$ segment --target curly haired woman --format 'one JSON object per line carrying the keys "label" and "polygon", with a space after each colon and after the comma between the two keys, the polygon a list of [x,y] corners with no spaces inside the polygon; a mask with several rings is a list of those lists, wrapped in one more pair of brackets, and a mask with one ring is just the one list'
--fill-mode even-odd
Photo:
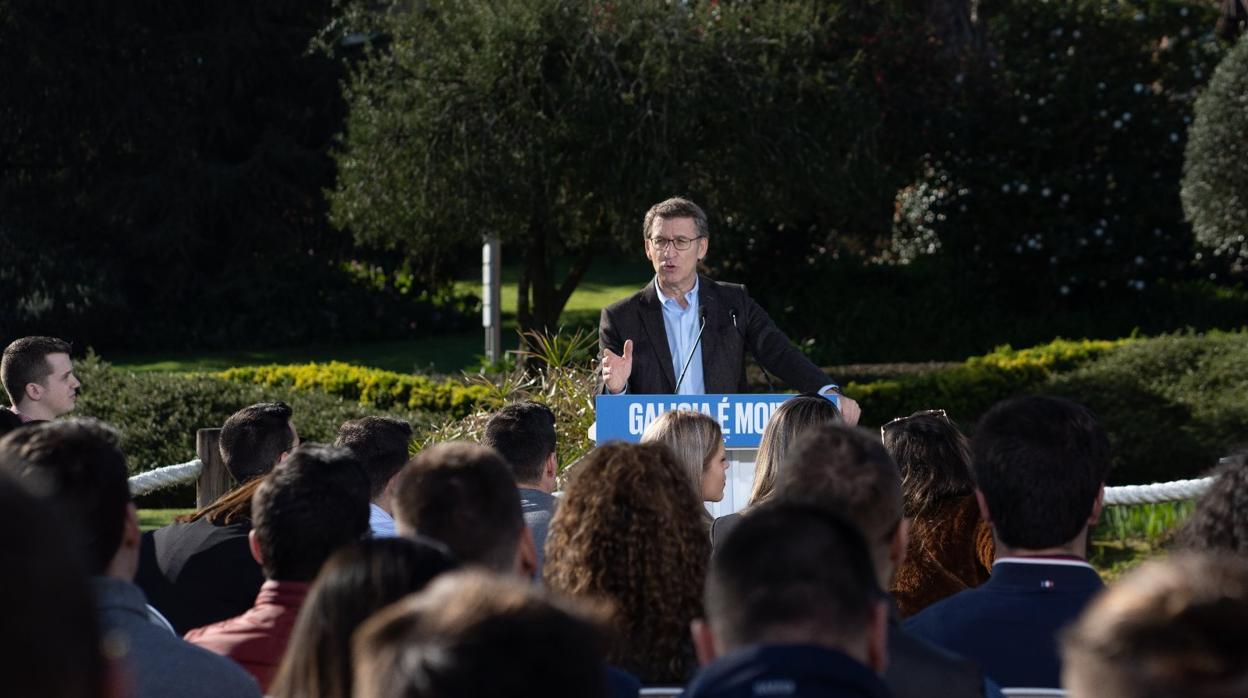
{"label": "curly haired woman", "polygon": [[697,665],[688,630],[691,620],[702,615],[701,597],[711,549],[702,520],[703,506],[671,451],[665,445],[610,443],[593,451],[580,463],[551,522],[547,542],[543,580],[549,589],[576,597],[604,600],[612,604],[618,636],[608,661],[638,676],[646,684],[684,684]]}
{"label": "curly haired woman", "polygon": [[896,570],[890,591],[903,618],[913,615],[927,606],[966,588],[977,586],[989,578],[995,551],[991,528],[982,518],[973,491],[968,440],[941,410],[927,410],[894,420],[881,428],[883,444],[901,470],[905,515],[911,519],[910,536],[904,561]]}
{"label": "curly haired woman", "polygon": [[1241,452],[1232,456],[1216,471],[1213,485],[1197,500],[1193,512],[1176,535],[1179,546],[1187,549],[1225,551],[1243,555],[1248,553],[1248,452]]}

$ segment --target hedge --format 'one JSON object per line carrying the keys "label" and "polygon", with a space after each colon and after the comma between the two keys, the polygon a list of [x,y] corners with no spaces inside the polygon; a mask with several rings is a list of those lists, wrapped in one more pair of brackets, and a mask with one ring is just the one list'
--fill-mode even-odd
{"label": "hedge", "polygon": [[[331,442],[343,421],[371,414],[387,414],[409,420],[418,429],[426,428],[434,418],[424,411],[401,409],[381,410],[321,392],[236,383],[206,374],[138,373],[118,369],[92,355],[75,363],[76,372],[83,384],[83,392],[73,415],[96,417],[119,428],[122,446],[132,473],[186,461],[195,457],[195,437],[197,429],[221,426],[227,417],[241,407],[259,402],[280,400],[292,405],[294,422],[303,440]],[[187,505],[193,498],[188,488],[178,488],[144,500],[146,506]]]}
{"label": "hedge", "polygon": [[290,389],[303,392],[315,391],[355,401],[362,405],[385,409],[392,408],[438,412],[461,418],[481,408],[497,407],[500,403],[496,391],[482,384],[469,384],[451,379],[436,381],[421,375],[406,374],[336,362],[231,368],[215,375],[229,382]]}
{"label": "hedge", "polygon": [[1097,414],[1109,434],[1114,452],[1110,484],[1138,484],[1200,476],[1220,458],[1248,441],[1248,330],[1231,333],[1179,334],[1146,339],[1133,338],[1114,341],[1060,341],[1019,351],[1005,347],[951,369],[875,383],[846,385],[846,392],[859,400],[864,412],[864,423],[874,426],[921,409],[943,408],[970,434],[975,420],[997,401],[1017,394],[1049,394],[1067,397],[1089,407]]}

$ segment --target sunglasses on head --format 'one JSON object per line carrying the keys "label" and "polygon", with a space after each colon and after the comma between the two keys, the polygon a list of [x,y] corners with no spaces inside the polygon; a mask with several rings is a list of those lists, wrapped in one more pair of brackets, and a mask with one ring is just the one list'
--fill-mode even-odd
{"label": "sunglasses on head", "polygon": [[909,420],[921,417],[935,417],[945,422],[950,422],[947,412],[943,409],[931,409],[920,411],[905,417],[899,417],[892,420],[880,427],[881,436],[884,435],[887,429]]}

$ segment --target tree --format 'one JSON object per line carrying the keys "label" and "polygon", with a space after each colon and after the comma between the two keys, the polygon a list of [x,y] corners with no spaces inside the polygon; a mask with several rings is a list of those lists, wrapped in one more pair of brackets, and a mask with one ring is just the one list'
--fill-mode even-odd
{"label": "tree", "polygon": [[[377,38],[354,68],[345,93],[350,111],[338,154],[338,183],[330,195],[333,221],[363,241],[406,251],[418,271],[430,280],[447,276],[453,260],[487,234],[497,234],[523,257],[518,318],[521,329],[554,328],[562,308],[597,254],[622,251],[640,256],[640,217],[648,205],[679,191],[703,202],[724,227],[741,231],[777,221],[861,222],[861,229],[886,230],[895,185],[906,177],[905,167],[893,168],[872,72],[862,59],[862,44],[881,14],[863,11],[856,2],[667,3],[566,0],[427,0],[415,10],[379,11],[364,4],[354,5],[338,25]],[[557,256],[573,259],[567,275],[558,280],[551,263]]]}
{"label": "tree", "polygon": [[1244,240],[1248,227],[1248,36],[1244,36],[1221,61],[1195,107],[1195,117],[1188,134],[1181,193],[1185,216],[1192,225],[1198,242],[1213,249],[1215,255],[1226,258],[1234,270],[1243,272],[1248,266],[1248,243]]}

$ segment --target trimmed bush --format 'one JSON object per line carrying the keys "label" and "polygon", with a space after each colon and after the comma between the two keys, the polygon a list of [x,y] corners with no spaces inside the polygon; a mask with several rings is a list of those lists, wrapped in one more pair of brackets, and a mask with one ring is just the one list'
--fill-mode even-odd
{"label": "trimmed bush", "polygon": [[[292,406],[294,422],[303,440],[331,442],[343,421],[371,414],[387,414],[409,420],[417,430],[426,428],[433,419],[425,412],[404,409],[382,410],[321,392],[238,383],[203,374],[137,373],[116,369],[93,355],[76,363],[76,372],[85,386],[74,415],[96,417],[118,428],[121,434],[121,448],[127,457],[131,474],[187,461],[195,457],[195,439],[197,429],[220,427],[228,416],[241,407],[263,401],[284,401]],[[193,489],[175,488],[170,494],[158,493],[145,498],[144,506],[190,506]]]}
{"label": "trimmed bush", "polygon": [[394,372],[336,362],[232,368],[215,375],[223,380],[238,383],[283,388],[304,392],[317,391],[381,409],[417,410],[444,413],[454,417],[464,417],[479,409],[497,407],[501,403],[489,388],[481,384],[470,385],[458,380],[435,381],[425,376]]}
{"label": "trimmed bush", "polygon": [[1198,242],[1211,248],[1216,256],[1225,256],[1234,268],[1241,270],[1248,266],[1248,246],[1244,235],[1248,228],[1248,34],[1224,58],[1218,66],[1205,91],[1196,102],[1194,122],[1189,130],[1181,193],[1186,218],[1192,225]]}

